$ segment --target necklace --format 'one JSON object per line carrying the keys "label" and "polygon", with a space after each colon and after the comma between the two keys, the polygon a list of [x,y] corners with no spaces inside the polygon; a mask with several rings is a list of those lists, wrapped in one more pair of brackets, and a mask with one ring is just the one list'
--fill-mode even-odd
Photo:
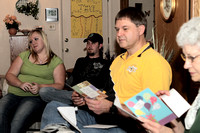
{"label": "necklace", "polygon": [[46,56],[44,59],[41,59],[38,55],[38,58],[39,64],[43,64],[46,63],[46,58],[47,60]]}

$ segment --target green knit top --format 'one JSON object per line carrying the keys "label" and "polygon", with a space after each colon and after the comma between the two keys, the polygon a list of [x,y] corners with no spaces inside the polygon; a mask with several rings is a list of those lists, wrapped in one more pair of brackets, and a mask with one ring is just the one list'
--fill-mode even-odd
{"label": "green knit top", "polygon": [[[18,76],[18,79],[23,82],[27,82],[31,83],[35,82],[39,84],[53,84],[54,82],[53,72],[54,70],[58,65],[63,63],[63,62],[59,57],[55,56],[54,56],[49,64],[35,64],[30,62],[29,60],[30,52],[28,51],[27,51],[20,53],[20,57],[23,61],[23,66],[22,64],[21,69]],[[26,92],[24,91],[20,88],[13,86],[9,86],[8,91],[8,93],[10,93],[14,94],[18,96],[38,96],[38,94],[35,95],[29,92]]]}

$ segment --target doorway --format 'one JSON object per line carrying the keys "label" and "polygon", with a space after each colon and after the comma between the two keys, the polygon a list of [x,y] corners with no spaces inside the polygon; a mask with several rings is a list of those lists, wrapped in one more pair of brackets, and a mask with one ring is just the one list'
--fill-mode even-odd
{"label": "doorway", "polygon": [[[74,67],[76,60],[80,57],[85,57],[86,55],[85,46],[87,45],[82,41],[86,38],[72,38],[71,35],[71,0],[62,0],[62,28],[63,38],[62,42],[63,46],[62,55],[63,59],[66,69],[69,69]],[[108,5],[108,1],[102,0],[102,21],[102,25],[104,44],[103,42],[104,48],[104,50],[105,52],[108,46],[108,32],[109,26],[107,21],[108,15],[107,11]]]}

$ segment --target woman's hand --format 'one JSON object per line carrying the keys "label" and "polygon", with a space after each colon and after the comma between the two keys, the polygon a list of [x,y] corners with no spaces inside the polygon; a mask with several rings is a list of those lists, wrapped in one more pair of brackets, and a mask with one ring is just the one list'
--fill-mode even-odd
{"label": "woman's hand", "polygon": [[28,90],[33,94],[38,94],[40,88],[38,83],[32,83],[32,87]]}
{"label": "woman's hand", "polygon": [[155,93],[160,99],[160,96],[165,95],[169,96],[170,94],[171,93],[167,90],[162,90],[158,91],[157,93]]}
{"label": "woman's hand", "polygon": [[172,129],[165,126],[163,126],[156,122],[154,122],[148,119],[141,117],[137,118],[144,123],[140,124],[145,128],[146,128],[147,132],[152,133],[173,133],[173,130]]}
{"label": "woman's hand", "polygon": [[78,106],[82,106],[86,104],[84,98],[81,96],[75,91],[72,93],[72,97],[71,97],[74,104],[74,105]]}
{"label": "woman's hand", "polygon": [[32,84],[27,82],[24,82],[19,86],[23,91],[28,92],[29,92],[30,88],[31,90]]}

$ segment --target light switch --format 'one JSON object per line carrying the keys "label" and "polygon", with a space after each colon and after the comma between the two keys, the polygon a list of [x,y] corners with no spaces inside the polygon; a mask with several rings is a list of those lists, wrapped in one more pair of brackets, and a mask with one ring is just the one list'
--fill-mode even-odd
{"label": "light switch", "polygon": [[54,24],[49,24],[49,30],[51,31],[55,31],[56,29],[56,25]]}

